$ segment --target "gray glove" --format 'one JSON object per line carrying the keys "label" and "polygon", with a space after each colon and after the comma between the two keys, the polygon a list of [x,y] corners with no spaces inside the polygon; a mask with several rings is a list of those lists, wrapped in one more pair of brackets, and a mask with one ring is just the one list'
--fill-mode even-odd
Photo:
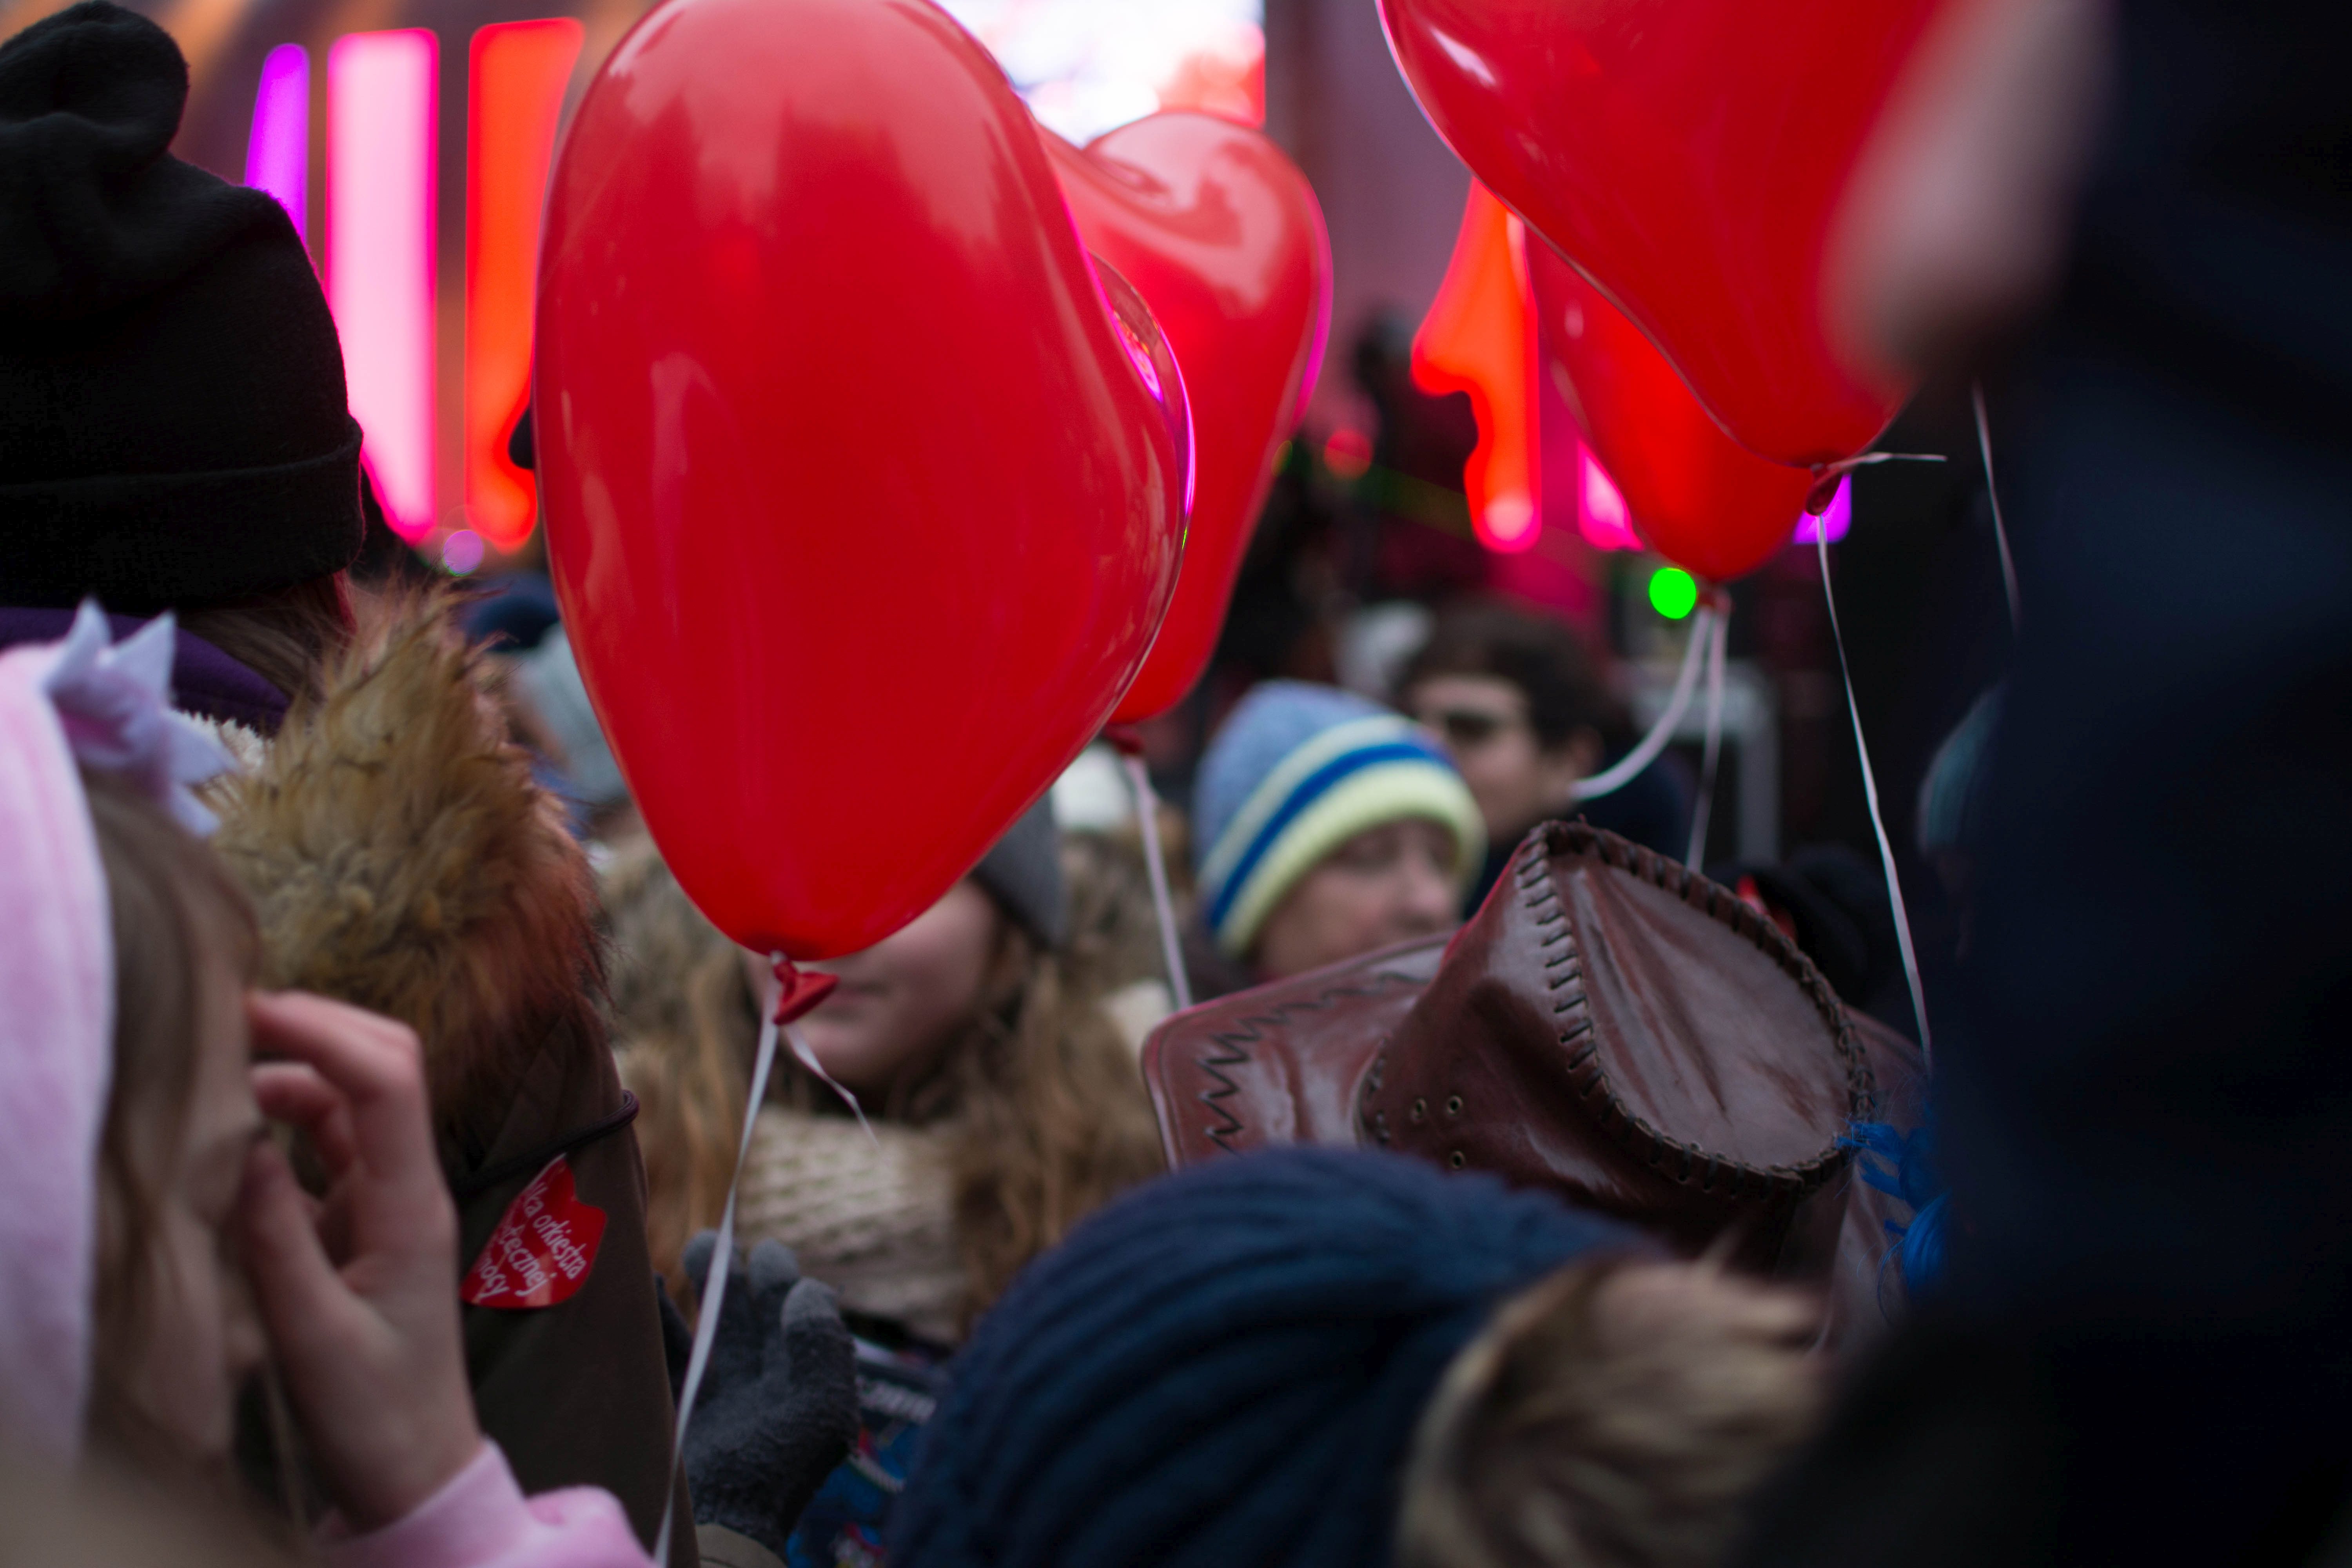
{"label": "gray glove", "polygon": [[[808,1501],[857,1437],[859,1412],[854,1347],[830,1287],[800,1279],[793,1253],[775,1241],[764,1241],[730,1270],[705,1374],[688,1427],[683,1459],[697,1523],[719,1525],[751,1539],[782,1559],[790,1534]],[[698,1293],[704,1288],[716,1246],[716,1232],[704,1230],[688,1242],[683,1263]]]}

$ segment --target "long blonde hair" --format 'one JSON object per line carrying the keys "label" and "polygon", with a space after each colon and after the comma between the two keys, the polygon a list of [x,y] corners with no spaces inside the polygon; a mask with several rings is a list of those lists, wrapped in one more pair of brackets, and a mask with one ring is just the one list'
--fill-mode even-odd
{"label": "long blonde hair", "polygon": [[[967,1317],[989,1307],[1021,1268],[1108,1197],[1163,1169],[1153,1119],[1130,1051],[1093,999],[1093,986],[1010,921],[1003,921],[982,1004],[964,1030],[890,1109],[897,1120],[952,1130],[950,1163],[957,1245],[967,1279]],[[733,1172],[759,1017],[741,952],[696,910],[649,846],[625,852],[605,873],[605,895],[615,953],[610,989],[623,1078],[642,1103],[637,1128],[648,1179],[647,1221],[653,1258],[675,1294],[685,1295],[679,1259],[687,1238],[717,1223]],[[778,1060],[773,1098],[811,1111],[829,1110],[833,1097],[787,1058]]]}

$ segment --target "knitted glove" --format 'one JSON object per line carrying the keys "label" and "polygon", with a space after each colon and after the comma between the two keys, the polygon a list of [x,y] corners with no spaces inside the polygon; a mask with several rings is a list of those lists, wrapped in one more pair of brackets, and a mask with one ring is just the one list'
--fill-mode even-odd
{"label": "knitted glove", "polygon": [[[684,1462],[697,1524],[716,1524],[749,1537],[782,1559],[790,1533],[812,1496],[845,1455],[860,1426],[854,1348],[829,1287],[798,1278],[797,1262],[788,1247],[765,1240],[730,1271],[704,1379],[688,1429]],[[706,1284],[717,1236],[706,1230],[689,1241],[683,1262],[698,1292]]]}

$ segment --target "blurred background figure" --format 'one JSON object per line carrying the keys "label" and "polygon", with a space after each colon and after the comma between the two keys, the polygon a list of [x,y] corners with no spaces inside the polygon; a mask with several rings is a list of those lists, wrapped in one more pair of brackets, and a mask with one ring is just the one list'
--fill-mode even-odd
{"label": "blurred background figure", "polygon": [[[805,1275],[833,1287],[859,1341],[865,1407],[858,1449],[819,1493],[794,1536],[791,1562],[826,1564],[879,1551],[881,1527],[953,1349],[1017,1271],[1097,1204],[1163,1168],[1156,1129],[1129,1043],[1097,1002],[1103,983],[1068,950],[1071,910],[1051,807],[1041,802],[935,907],[873,949],[813,966],[839,975],[839,989],[799,1025],[824,1071],[859,1099],[870,1133],[825,1084],[782,1053],[744,1169],[737,1226],[745,1244],[775,1239],[792,1247]],[[686,1240],[718,1221],[735,1162],[765,971],[696,912],[648,843],[618,854],[604,879],[615,955],[612,995],[624,1075],[641,1100],[654,1258],[673,1289],[680,1291]]]}
{"label": "blurred background figure", "polygon": [[1460,919],[1461,892],[1484,861],[1486,834],[1475,800],[1444,750],[1411,721],[1350,693],[1302,682],[1271,681],[1254,689],[1227,719],[1203,757],[1194,799],[1193,841],[1200,912],[1192,934],[1193,989],[1202,998],[1329,964],[1391,944],[1450,930]]}
{"label": "blurred background figure", "polygon": [[1488,844],[1485,863],[1466,899],[1465,914],[1482,901],[1521,838],[1540,821],[1580,816],[1643,846],[1678,858],[1686,847],[1691,805],[1688,791],[1669,763],[1652,763],[1618,791],[1589,800],[1572,799],[1571,787],[1629,750],[1636,738],[1624,707],[1611,695],[1591,654],[1575,630],[1558,619],[1494,603],[1469,603],[1439,614],[1426,643],[1406,662],[1396,689],[1402,708],[1443,740],[1478,805]]}
{"label": "blurred background figure", "polygon": [[[2352,96],[2343,89],[2352,16],[2336,5],[2020,0],[1954,10],[1864,162],[1849,213],[1848,310],[1883,355],[1986,373],[2024,617],[1977,805],[1958,814],[1969,866],[1968,958],[1938,1047],[1938,1151],[1954,1215],[1944,1296],[1850,1391],[1823,1446],[1781,1493],[1750,1559],[1777,1564],[2340,1562],[2352,1466],[2342,1325],[2352,1317],[2352,1052],[2346,1049],[2346,952],[2352,950],[2352,619],[2345,496],[2352,491]],[[1941,837],[1940,787],[1921,826]]]}
{"label": "blurred background figure", "polygon": [[1969,955],[1971,900],[1976,879],[1975,858],[1984,836],[1985,786],[1994,738],[1999,729],[2002,695],[1998,686],[1980,696],[1935,752],[1919,788],[1915,818],[1915,835],[1919,850],[1931,863],[1956,917],[1955,958],[1963,960]]}
{"label": "blurred background figure", "polygon": [[564,629],[559,625],[547,628],[535,647],[508,658],[509,712],[519,731],[539,755],[541,782],[567,803],[576,832],[593,841],[614,843],[642,833],[642,826],[615,758],[596,718]]}

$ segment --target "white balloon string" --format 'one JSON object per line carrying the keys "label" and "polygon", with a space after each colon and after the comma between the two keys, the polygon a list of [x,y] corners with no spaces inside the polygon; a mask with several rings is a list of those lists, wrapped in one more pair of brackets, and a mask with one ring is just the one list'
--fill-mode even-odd
{"label": "white balloon string", "polygon": [[796,1023],[782,1026],[786,1040],[795,1058],[803,1068],[835,1094],[850,1110],[878,1152],[880,1147],[878,1138],[869,1123],[855,1093],[836,1081],[828,1074]]}
{"label": "white balloon string", "polygon": [[1182,954],[1158,824],[1158,804],[1144,759],[1137,752],[1123,750],[1120,755],[1133,791],[1139,828],[1173,1006],[1180,1011],[1193,1005],[1188,970]]}
{"label": "white balloon string", "polygon": [[2013,637],[2021,634],[2022,620],[2021,593],[1996,483],[1986,400],[1980,381],[1971,384],[1974,413],[1988,494]]}
{"label": "white balloon string", "polygon": [[[655,1568],[667,1568],[675,1516],[678,1473],[690,1418],[706,1372],[732,1260],[738,1188],[775,1056],[779,1029],[775,1017],[782,984],[778,974],[762,1006],[762,1024],[757,1045],[737,1161],[724,1204],[709,1271],[701,1289],[695,1335],[677,1410],[665,1507],[654,1550]],[[772,966],[782,966],[783,954],[772,954]]]}
{"label": "white balloon string", "polygon": [[1842,637],[1832,584],[1826,538],[1821,531],[1815,537],[1825,604],[1830,618],[1856,743],[1868,810],[1881,856],[1895,921],[1899,949],[1916,1018],[1924,1066],[1933,1073],[1933,1050],[1927,1003],[1894,852],[1885,826],[1857,704],[1852,686],[1850,665]]}
{"label": "white balloon string", "polygon": [[1864,453],[1853,458],[1818,466],[1812,470],[1817,476],[1845,475],[1859,468],[1894,461],[1945,462],[1948,459],[1942,454],[1882,452]]}
{"label": "white balloon string", "polygon": [[1695,614],[1681,668],[1667,707],[1647,734],[1627,755],[1607,770],[1574,783],[1569,791],[1570,800],[1590,799],[1611,794],[1631,781],[1660,753],[1671,739],[1688,706],[1716,619],[1716,611],[1706,606]]}
{"label": "white balloon string", "polygon": [[1729,612],[1727,605],[1713,626],[1707,654],[1707,695],[1702,768],[1685,861],[1686,868],[1702,872],[1720,754],[1725,683],[1725,663]]}

